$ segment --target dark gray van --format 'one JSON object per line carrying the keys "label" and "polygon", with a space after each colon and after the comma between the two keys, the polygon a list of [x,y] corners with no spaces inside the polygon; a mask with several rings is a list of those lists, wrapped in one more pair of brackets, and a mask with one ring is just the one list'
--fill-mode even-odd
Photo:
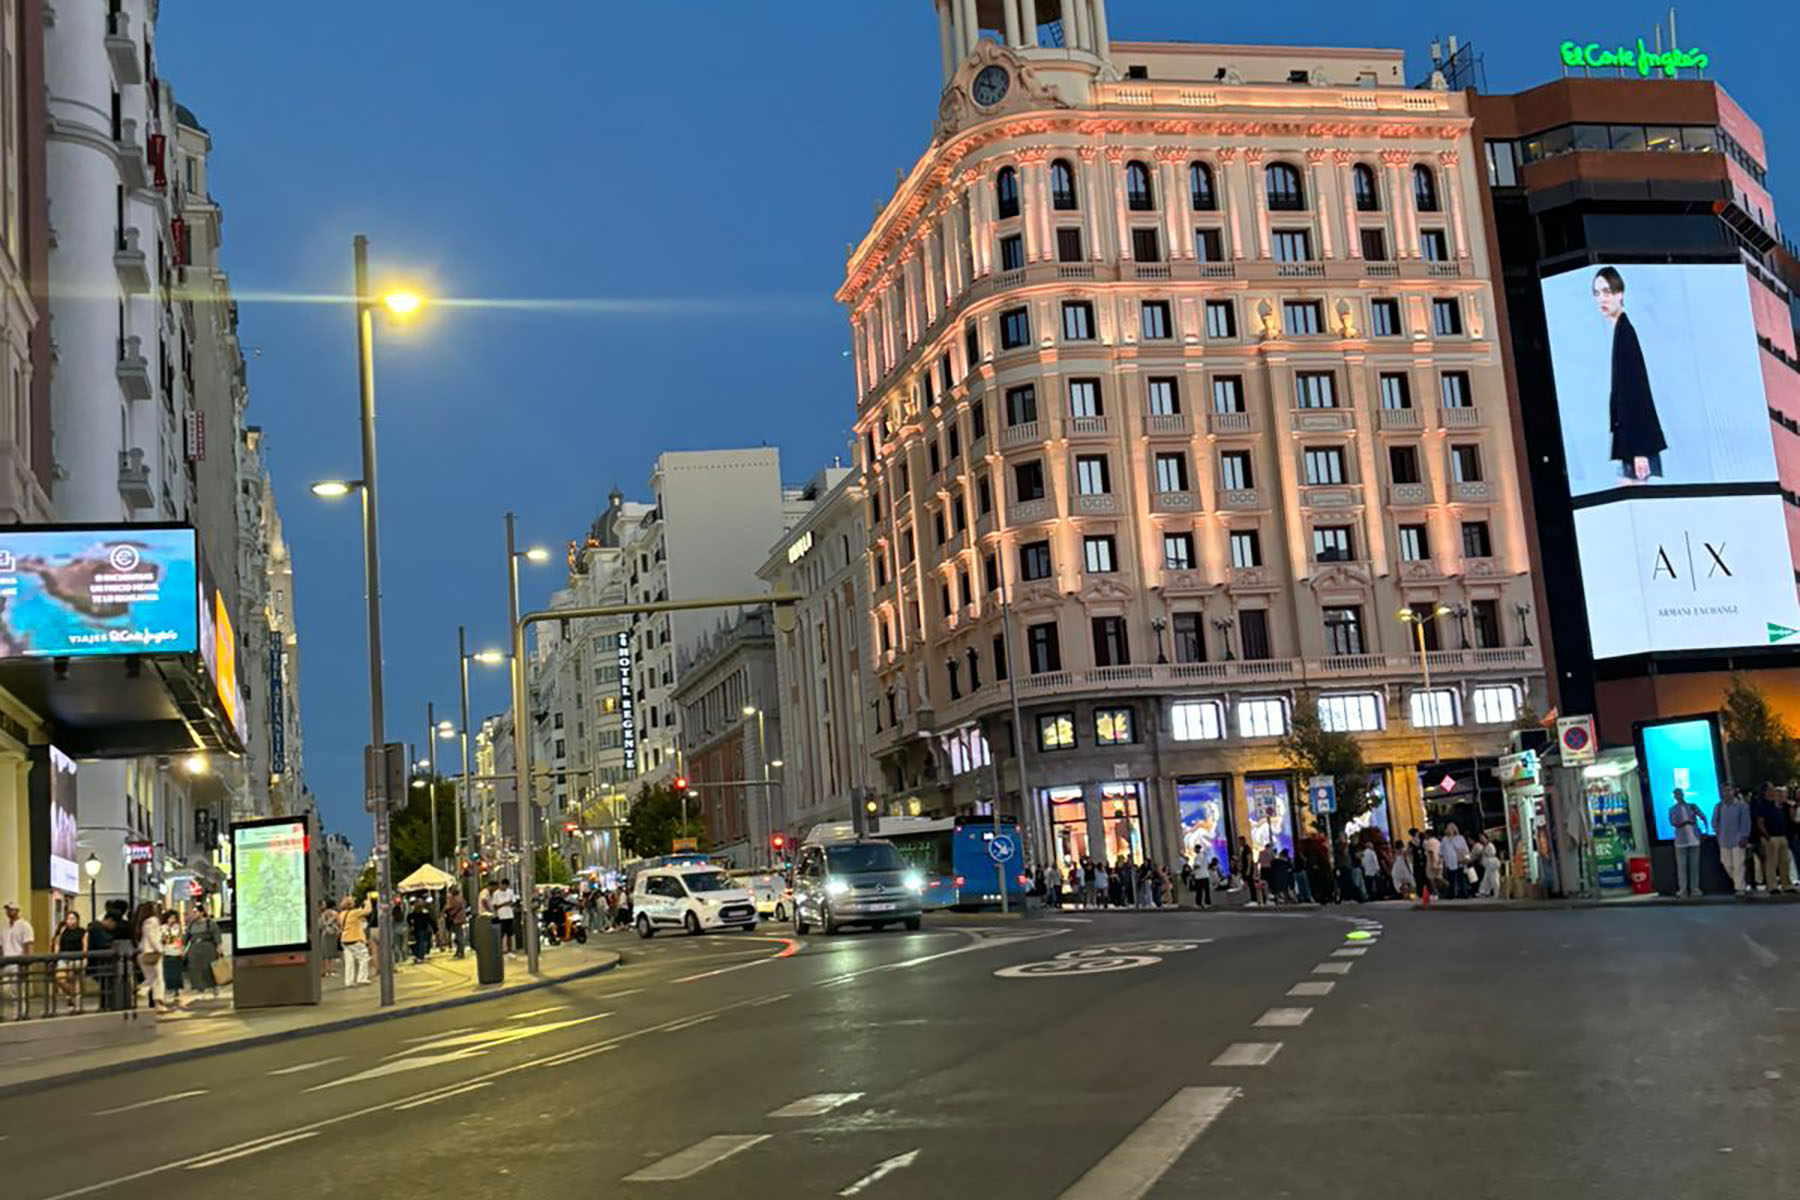
{"label": "dark gray van", "polygon": [[850,924],[878,929],[888,924],[904,924],[909,931],[921,928],[922,876],[906,864],[892,842],[858,836],[803,845],[793,879],[796,933],[806,934],[815,923],[828,935]]}

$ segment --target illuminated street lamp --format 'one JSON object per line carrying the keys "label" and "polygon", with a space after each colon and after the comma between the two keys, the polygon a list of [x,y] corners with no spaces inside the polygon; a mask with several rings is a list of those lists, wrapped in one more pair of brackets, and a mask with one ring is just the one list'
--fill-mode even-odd
{"label": "illuminated street lamp", "polygon": [[[471,653],[466,648],[466,627],[458,625],[458,642],[461,712],[460,741],[461,774],[459,803],[456,807],[456,845],[459,853],[468,853],[472,859],[478,857],[480,848],[480,823],[470,812],[467,827],[469,846],[464,848],[465,809],[470,808],[473,800],[469,755],[469,681],[468,664],[472,661],[487,666],[497,666],[507,661],[506,653],[496,649],[486,649]],[[464,898],[472,902],[472,895]]]}
{"label": "illuminated street lamp", "polygon": [[103,864],[96,854],[90,853],[83,865],[83,869],[90,883],[90,897],[91,919],[97,923],[99,919],[97,904],[97,878],[103,868]]}

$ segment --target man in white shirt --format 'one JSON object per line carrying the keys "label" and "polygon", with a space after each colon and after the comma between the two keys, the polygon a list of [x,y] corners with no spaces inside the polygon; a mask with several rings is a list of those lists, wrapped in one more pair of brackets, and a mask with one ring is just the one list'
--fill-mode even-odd
{"label": "man in white shirt", "polygon": [[1445,836],[1441,839],[1440,852],[1451,898],[1466,898],[1468,894],[1468,881],[1464,870],[1468,859],[1468,843],[1455,824],[1451,823],[1446,826]]}
{"label": "man in white shirt", "polygon": [[[0,958],[25,956],[32,954],[35,935],[32,925],[22,917],[16,901],[7,901],[4,907],[5,925],[0,927]],[[7,966],[0,981],[0,1000],[11,1005],[22,971],[19,966]]]}
{"label": "man in white shirt", "polygon": [[1674,845],[1677,873],[1677,897],[1699,897],[1699,855],[1701,843],[1700,830],[1706,819],[1700,807],[1687,801],[1683,789],[1676,787],[1673,791],[1673,802],[1668,809],[1668,818],[1674,833]]}
{"label": "man in white shirt", "polygon": [[508,881],[502,879],[491,895],[492,912],[500,927],[503,948],[509,955],[517,950],[516,919],[517,896],[512,890]]}

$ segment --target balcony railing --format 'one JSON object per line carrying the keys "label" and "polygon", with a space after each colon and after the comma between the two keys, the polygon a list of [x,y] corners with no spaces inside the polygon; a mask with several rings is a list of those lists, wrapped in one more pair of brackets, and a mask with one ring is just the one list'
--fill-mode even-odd
{"label": "balcony railing", "polygon": [[1208,430],[1214,434],[1225,433],[1247,433],[1253,431],[1254,425],[1252,414],[1248,412],[1223,412],[1213,411],[1208,413]]}
{"label": "balcony railing", "polygon": [[1075,498],[1077,512],[1083,514],[1113,514],[1119,511],[1119,502],[1116,494],[1103,493],[1101,494],[1078,494]]}
{"label": "balcony railing", "polygon": [[1428,261],[1426,265],[1426,273],[1428,277],[1439,278],[1454,278],[1462,276],[1465,272],[1462,263],[1453,261],[1446,262]]}
{"label": "balcony railing", "polygon": [[1198,265],[1199,276],[1203,279],[1232,279],[1236,277],[1236,264],[1204,262]]}
{"label": "balcony railing", "polygon": [[1379,410],[1379,424],[1383,430],[1416,430],[1422,428],[1422,414],[1417,408],[1392,408],[1384,407]]}
{"label": "balcony railing", "polygon": [[1239,510],[1257,510],[1264,507],[1263,494],[1256,488],[1221,488],[1218,493],[1217,506],[1222,509]]}
{"label": "balcony railing", "polygon": [[111,13],[108,17],[104,44],[117,82],[124,84],[137,84],[142,82],[142,65],[137,45],[131,33],[131,17],[123,11]]}
{"label": "balcony railing", "polygon": [[1395,483],[1389,485],[1389,503],[1394,506],[1419,506],[1429,504],[1431,499],[1429,485],[1422,483]]}
{"label": "balcony railing", "polygon": [[1153,493],[1152,500],[1152,510],[1159,512],[1192,512],[1199,506],[1196,494],[1190,491],[1165,491]]}
{"label": "balcony railing", "polygon": [[1051,500],[1047,498],[1039,498],[1010,505],[1007,510],[1007,520],[1009,525],[1018,525],[1051,519],[1057,514]]}
{"label": "balcony railing", "polygon": [[1151,413],[1144,418],[1146,435],[1170,434],[1185,435],[1189,430],[1187,413]]}
{"label": "balcony railing", "polygon": [[[1239,659],[1193,663],[1138,664],[1063,670],[1019,677],[1020,692],[1038,694],[1089,688],[1104,691],[1186,689],[1198,684],[1229,685],[1235,683],[1309,683],[1315,681],[1360,680],[1383,677],[1406,681],[1422,675],[1417,653],[1358,653],[1325,656],[1314,659],[1289,658]],[[1427,658],[1434,679],[1454,679],[1460,673],[1537,671],[1543,667],[1537,647],[1515,647],[1429,651]]]}
{"label": "balcony railing", "polygon": [[1478,427],[1481,423],[1481,411],[1473,406],[1455,406],[1440,408],[1440,416],[1445,428],[1462,429]]}
{"label": "balcony railing", "polygon": [[1091,265],[1058,264],[1057,273],[1057,278],[1061,280],[1092,280],[1095,276],[1095,268]]}
{"label": "balcony railing", "polygon": [[1070,436],[1105,436],[1108,431],[1108,422],[1106,416],[1073,416],[1068,419],[1068,429]]}
{"label": "balcony railing", "polygon": [[1138,279],[1165,280],[1171,278],[1171,267],[1166,264],[1140,264],[1134,268],[1134,277]]}
{"label": "balcony railing", "polygon": [[1277,264],[1276,272],[1277,278],[1324,278],[1325,268],[1322,262],[1283,262]]}
{"label": "balcony railing", "polygon": [[1491,486],[1485,479],[1476,481],[1457,481],[1452,484],[1452,500],[1457,502],[1482,503],[1490,501],[1493,495]]}
{"label": "balcony railing", "polygon": [[1397,278],[1401,272],[1397,263],[1384,261],[1371,261],[1366,263],[1366,272],[1369,276],[1379,278]]}
{"label": "balcony railing", "polygon": [[1004,430],[1001,436],[1001,446],[1005,448],[1041,442],[1044,438],[1041,422],[1034,420],[1013,425]]}

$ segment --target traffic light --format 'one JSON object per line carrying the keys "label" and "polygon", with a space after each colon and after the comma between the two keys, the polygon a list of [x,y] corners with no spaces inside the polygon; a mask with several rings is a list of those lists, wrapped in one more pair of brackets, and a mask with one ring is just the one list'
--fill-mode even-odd
{"label": "traffic light", "polygon": [[770,842],[772,849],[779,851],[783,849],[787,843],[784,835],[780,833],[771,834]]}
{"label": "traffic light", "polygon": [[578,830],[578,825],[574,822],[565,822],[564,827],[565,833],[569,834],[573,834]]}
{"label": "traffic light", "polygon": [[690,791],[689,782],[685,776],[677,776],[674,781],[674,788],[679,793],[684,793]]}

